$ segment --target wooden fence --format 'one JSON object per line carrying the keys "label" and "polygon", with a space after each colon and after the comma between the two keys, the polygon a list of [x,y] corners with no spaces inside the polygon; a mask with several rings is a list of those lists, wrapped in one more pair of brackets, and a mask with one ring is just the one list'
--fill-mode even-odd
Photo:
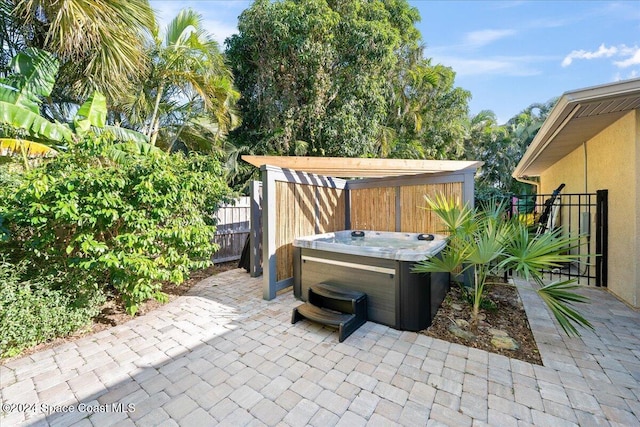
{"label": "wooden fence", "polygon": [[249,197],[241,197],[235,200],[235,203],[224,204],[220,206],[215,216],[217,221],[217,228],[214,242],[219,245],[219,249],[214,255],[212,261],[215,263],[220,263],[237,260],[241,257],[245,242],[248,237],[251,230],[250,221],[250,212],[251,206]]}

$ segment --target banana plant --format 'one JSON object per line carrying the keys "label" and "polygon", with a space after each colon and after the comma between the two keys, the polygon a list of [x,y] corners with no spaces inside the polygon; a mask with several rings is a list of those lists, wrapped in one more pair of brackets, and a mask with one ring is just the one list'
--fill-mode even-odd
{"label": "banana plant", "polygon": [[99,135],[107,132],[111,133],[116,141],[112,151],[117,159],[123,159],[122,152],[150,152],[154,150],[143,146],[149,145],[147,136],[138,132],[106,124],[107,114],[106,99],[104,95],[96,91],[81,105],[71,123],[52,122],[40,115],[41,101],[51,95],[59,67],[57,59],[51,54],[45,51],[33,48],[28,48],[16,55],[11,62],[12,74],[8,77],[0,80],[0,122],[5,130],[0,135],[0,154],[9,155],[21,154],[25,160],[32,155],[55,156],[58,150],[90,134]]}
{"label": "banana plant", "polygon": [[72,133],[69,127],[59,122],[51,122],[39,114],[42,99],[50,95],[54,85],[59,66],[57,59],[47,52],[33,48],[28,48],[24,51],[19,53],[12,59],[11,66],[13,73],[8,77],[0,80],[0,123],[26,134],[24,138],[16,138],[10,135],[3,139],[3,150],[11,152],[17,148],[23,153],[35,148],[39,151],[46,151],[40,144],[50,145],[54,143],[69,143],[72,139]]}
{"label": "banana plant", "polygon": [[414,269],[415,272],[439,272],[472,271],[473,281],[471,292],[472,308],[471,325],[477,327],[481,304],[489,277],[498,276],[505,271],[513,271],[527,280],[532,280],[538,284],[536,291],[547,305],[562,328],[567,335],[580,335],[576,325],[593,329],[591,323],[572,307],[572,303],[586,303],[589,299],[574,292],[577,287],[574,280],[560,281],[544,284],[543,272],[580,259],[581,255],[571,253],[571,249],[575,248],[579,243],[579,236],[565,236],[559,229],[554,232],[538,235],[532,234],[525,224],[518,220],[505,217],[503,206],[496,204],[486,210],[477,210],[448,199],[441,194],[434,198],[426,197],[427,208],[432,210],[441,220],[445,227],[445,232],[449,234],[447,247],[441,252],[441,256],[419,262]]}

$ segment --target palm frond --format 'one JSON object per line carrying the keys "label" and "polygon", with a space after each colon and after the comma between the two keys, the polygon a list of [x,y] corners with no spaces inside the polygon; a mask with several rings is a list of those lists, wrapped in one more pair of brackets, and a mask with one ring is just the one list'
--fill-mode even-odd
{"label": "palm frond", "polygon": [[105,96],[96,91],[82,104],[74,119],[74,125],[76,128],[76,132],[80,130],[84,132],[88,131],[92,125],[102,129],[106,123],[107,111],[106,100]]}
{"label": "palm frond", "polygon": [[152,154],[162,153],[160,149],[147,143],[142,143],[134,141],[128,141],[124,142],[116,143],[107,149],[106,153],[106,157],[116,163],[124,163],[132,161],[135,157],[154,155]]}
{"label": "palm frond", "polygon": [[188,8],[180,11],[178,15],[168,24],[165,35],[165,46],[181,46],[190,43],[189,39],[193,32],[197,32],[201,28],[202,18],[199,14],[190,8]]}
{"label": "palm frond", "polygon": [[149,140],[147,136],[139,132],[133,130],[111,125],[106,125],[102,127],[92,127],[91,130],[97,135],[101,135],[106,133],[110,133],[114,137],[116,141],[123,142],[132,142],[138,144],[149,144]]}
{"label": "palm frond", "polygon": [[26,50],[17,54],[11,61],[12,75],[4,79],[0,80],[0,98],[6,102],[29,110],[38,115],[41,102],[41,97],[46,97],[50,95],[54,85],[59,66],[56,58],[48,52],[33,48],[27,48]]}
{"label": "palm frond", "polygon": [[468,261],[468,255],[471,250],[470,244],[465,247],[455,247],[448,246],[435,257],[420,261],[414,265],[413,272],[419,273],[438,272],[454,272],[462,266]]}
{"label": "palm frond", "polygon": [[60,1],[20,0],[11,12],[21,23],[27,33],[40,30],[45,38],[40,47],[52,52],[64,63],[62,67],[66,72],[60,76],[58,83],[75,91],[77,97],[85,97],[96,89],[114,99],[126,94],[131,85],[132,77],[137,76],[147,68],[146,59],[144,55],[144,36],[149,33],[155,24],[153,12],[147,0],[70,0]]}
{"label": "palm frond", "polygon": [[434,199],[428,196],[425,196],[428,208],[434,212],[443,222],[446,228],[446,232],[453,234],[463,233],[470,234],[475,226],[473,220],[475,216],[473,209],[466,205],[461,208],[458,200],[448,200],[445,195],[438,193]]}
{"label": "palm frond", "polygon": [[543,271],[560,267],[565,263],[573,262],[586,255],[579,255],[570,253],[579,243],[580,237],[561,236],[561,230],[551,233],[546,233],[535,236],[530,234],[525,227],[520,227],[507,244],[506,251],[508,255],[501,263],[501,268],[513,270],[523,275],[525,279],[537,278],[541,277]]}
{"label": "palm frond", "polygon": [[566,334],[570,336],[580,336],[579,332],[574,324],[591,329],[594,329],[592,324],[575,310],[570,307],[571,303],[589,303],[589,298],[587,298],[572,291],[580,286],[575,285],[575,280],[553,282],[546,285],[537,290],[537,292],[550,309],[552,313]]}
{"label": "palm frond", "polygon": [[498,236],[499,231],[497,225],[492,222],[487,222],[487,227],[478,227],[478,232],[474,233],[472,249],[468,257],[468,261],[474,264],[479,265],[487,264],[487,265],[502,255],[504,251],[504,247]]}

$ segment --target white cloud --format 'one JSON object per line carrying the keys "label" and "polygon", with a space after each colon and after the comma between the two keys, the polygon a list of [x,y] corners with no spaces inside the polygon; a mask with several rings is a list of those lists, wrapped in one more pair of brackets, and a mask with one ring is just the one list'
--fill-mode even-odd
{"label": "white cloud", "polygon": [[467,33],[465,39],[466,43],[470,44],[474,46],[483,46],[491,43],[495,41],[512,35],[516,33],[515,30],[510,29],[502,30],[486,29],[488,30],[483,30]]}
{"label": "white cloud", "polygon": [[612,57],[620,59],[612,61],[614,66],[621,68],[626,68],[637,65],[640,65],[640,47],[636,46],[630,47],[623,44],[621,45],[607,47],[603,42],[596,51],[574,50],[564,58],[561,64],[563,68],[571,65],[574,59],[582,59],[589,60],[603,58],[610,58]]}
{"label": "white cloud", "polygon": [[561,65],[564,67],[570,66],[574,59],[593,59],[606,57],[610,57],[616,55],[619,51],[618,47],[612,46],[607,48],[604,43],[595,51],[590,52],[583,50],[574,50],[564,58]]}
{"label": "white cloud", "polygon": [[627,59],[619,61],[614,61],[615,65],[621,68],[625,68],[636,65],[640,65],[640,48],[636,47],[632,48],[627,48],[626,46],[621,56],[630,56]]}
{"label": "white cloud", "polygon": [[458,57],[446,56],[433,56],[434,62],[442,64],[446,66],[452,67],[458,76],[487,75],[518,76],[529,76],[541,74],[540,70],[530,64],[547,58],[526,56],[514,57],[495,57],[479,59],[470,59]]}
{"label": "white cloud", "polygon": [[623,74],[619,72],[614,75],[613,80],[613,81],[617,81],[630,79],[634,79],[640,77],[640,72],[637,70],[632,70],[626,74]]}

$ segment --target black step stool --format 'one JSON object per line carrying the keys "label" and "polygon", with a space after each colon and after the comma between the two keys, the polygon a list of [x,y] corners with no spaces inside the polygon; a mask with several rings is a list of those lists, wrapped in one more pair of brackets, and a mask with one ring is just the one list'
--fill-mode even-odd
{"label": "black step stool", "polygon": [[292,310],[292,325],[304,318],[321,324],[338,328],[340,343],[367,321],[367,305],[366,294],[358,291],[347,290],[325,283],[310,285],[308,292],[308,301]]}

